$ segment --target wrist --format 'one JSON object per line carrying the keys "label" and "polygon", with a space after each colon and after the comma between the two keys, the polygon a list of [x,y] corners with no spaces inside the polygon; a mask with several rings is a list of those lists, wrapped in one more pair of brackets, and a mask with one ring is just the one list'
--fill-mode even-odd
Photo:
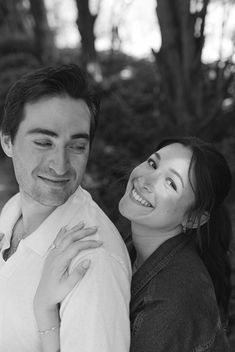
{"label": "wrist", "polygon": [[53,327],[43,330],[38,330],[39,335],[43,336],[47,336],[45,335],[56,332],[60,327],[61,326],[53,326]]}
{"label": "wrist", "polygon": [[52,307],[47,305],[42,305],[44,306],[40,306],[34,307],[34,310],[35,316],[37,323],[39,331],[40,330],[45,330],[55,326],[59,326],[60,324],[59,310],[57,306],[57,305]]}
{"label": "wrist", "polygon": [[57,310],[57,304],[55,303],[50,302],[47,298],[39,295],[35,295],[33,303],[34,309],[35,310],[37,310],[42,311],[40,310],[46,311],[50,311]]}

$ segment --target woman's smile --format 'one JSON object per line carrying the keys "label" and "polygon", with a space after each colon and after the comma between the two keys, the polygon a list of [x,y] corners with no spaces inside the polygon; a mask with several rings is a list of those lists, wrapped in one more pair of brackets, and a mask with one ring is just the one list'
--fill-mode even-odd
{"label": "woman's smile", "polygon": [[130,194],[131,199],[135,201],[139,205],[146,207],[153,208],[152,204],[144,198],[142,194],[140,194],[138,190],[134,186],[131,191]]}

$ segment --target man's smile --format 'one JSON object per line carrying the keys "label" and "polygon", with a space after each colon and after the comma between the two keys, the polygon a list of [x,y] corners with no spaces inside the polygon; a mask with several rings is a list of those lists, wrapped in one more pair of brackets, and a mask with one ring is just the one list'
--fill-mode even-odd
{"label": "man's smile", "polygon": [[65,185],[71,180],[68,178],[54,178],[42,176],[38,176],[42,181],[51,186],[52,186],[60,187]]}

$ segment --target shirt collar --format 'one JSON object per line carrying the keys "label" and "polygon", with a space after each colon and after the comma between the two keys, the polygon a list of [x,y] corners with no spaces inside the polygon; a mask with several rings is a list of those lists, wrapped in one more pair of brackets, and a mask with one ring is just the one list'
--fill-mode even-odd
{"label": "shirt collar", "polygon": [[[39,255],[44,256],[53,242],[59,231],[62,227],[71,223],[74,218],[76,219],[76,223],[87,218],[86,210],[87,206],[84,205],[89,202],[91,198],[88,192],[84,191],[80,186],[73,195],[63,204],[55,209],[33,233],[21,241],[23,245],[29,247]],[[20,193],[11,198],[4,208],[0,220],[0,232],[4,233],[6,237],[4,241],[2,251],[10,246],[10,239],[12,234],[12,230],[21,213]]]}
{"label": "shirt collar", "polygon": [[12,197],[5,205],[2,210],[0,218],[0,232],[5,234],[4,235],[3,242],[2,251],[10,247],[11,236],[12,234],[12,230],[20,216],[21,216],[21,207],[20,194],[18,193]]}

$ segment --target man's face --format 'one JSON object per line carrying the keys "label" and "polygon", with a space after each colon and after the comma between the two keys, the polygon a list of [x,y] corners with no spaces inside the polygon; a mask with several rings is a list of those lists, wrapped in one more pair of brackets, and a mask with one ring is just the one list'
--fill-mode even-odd
{"label": "man's face", "polygon": [[8,155],[12,157],[16,178],[22,195],[46,206],[58,206],[64,203],[75,191],[82,181],[86,166],[89,152],[90,113],[86,103],[82,100],[76,100],[69,97],[52,97],[42,99],[34,103],[26,104],[24,111],[24,118],[20,125],[13,143],[2,136],[2,142],[4,149]]}

